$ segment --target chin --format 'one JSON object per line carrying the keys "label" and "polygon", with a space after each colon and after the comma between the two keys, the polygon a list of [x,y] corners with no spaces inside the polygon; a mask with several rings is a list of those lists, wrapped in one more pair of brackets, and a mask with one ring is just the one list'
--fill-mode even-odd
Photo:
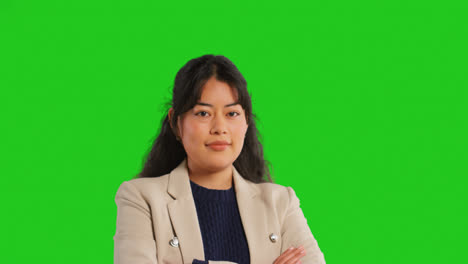
{"label": "chin", "polygon": [[231,157],[227,157],[225,156],[223,157],[211,157],[210,159],[205,161],[207,167],[213,168],[214,170],[218,170],[223,169],[231,165],[234,161]]}

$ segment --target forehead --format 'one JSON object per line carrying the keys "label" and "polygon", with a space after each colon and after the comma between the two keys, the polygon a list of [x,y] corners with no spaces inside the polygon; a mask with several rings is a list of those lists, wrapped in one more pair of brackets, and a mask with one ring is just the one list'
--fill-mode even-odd
{"label": "forehead", "polygon": [[231,104],[237,101],[237,89],[230,87],[226,82],[219,81],[212,77],[205,84],[202,88],[200,99],[198,101],[206,104],[215,105],[221,105],[225,106],[227,104]]}

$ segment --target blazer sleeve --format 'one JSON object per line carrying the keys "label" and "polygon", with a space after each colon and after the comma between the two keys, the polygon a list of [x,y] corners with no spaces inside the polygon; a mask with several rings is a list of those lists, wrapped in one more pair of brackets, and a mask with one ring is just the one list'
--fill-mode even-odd
{"label": "blazer sleeve", "polygon": [[324,256],[320,249],[316,240],[311,232],[300,206],[300,202],[294,191],[291,187],[287,187],[289,199],[288,207],[281,227],[282,247],[282,253],[290,247],[298,247],[302,244],[306,252],[305,256],[300,259],[303,264],[325,264]]}
{"label": "blazer sleeve", "polygon": [[131,182],[125,181],[120,186],[117,191],[115,198],[117,209],[116,232],[114,236],[114,264],[157,264],[156,253],[156,246],[153,234],[152,221],[149,207],[139,191]]}

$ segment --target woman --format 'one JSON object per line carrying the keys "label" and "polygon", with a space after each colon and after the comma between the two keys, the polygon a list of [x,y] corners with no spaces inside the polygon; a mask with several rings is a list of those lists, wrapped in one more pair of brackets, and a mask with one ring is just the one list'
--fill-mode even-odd
{"label": "woman", "polygon": [[178,71],[173,90],[172,105],[163,119],[160,132],[148,156],[142,172],[134,179],[122,183],[117,191],[115,199],[117,206],[117,226],[114,238],[114,264],[171,263],[249,263],[262,264],[266,263],[285,264],[300,263],[321,264],[325,263],[324,257],[307,224],[294,191],[291,187],[285,187],[272,182],[259,140],[246,81],[233,63],[224,56],[205,55],[191,60]]}

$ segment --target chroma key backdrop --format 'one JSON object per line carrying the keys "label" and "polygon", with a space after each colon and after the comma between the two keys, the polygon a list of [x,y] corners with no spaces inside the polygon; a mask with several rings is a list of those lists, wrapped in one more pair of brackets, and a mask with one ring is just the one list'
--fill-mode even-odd
{"label": "chroma key backdrop", "polygon": [[328,263],[365,264],[466,263],[468,147],[467,54],[467,5],[461,1],[341,1],[222,1],[177,1],[123,0],[39,1],[1,0],[0,6],[0,146],[2,263],[112,263],[117,210],[114,198],[119,184],[134,177],[142,168],[142,162],[159,130],[176,73],[188,60],[206,54],[224,55],[233,61],[247,80],[265,153],[276,183],[294,188],[309,225]]}

